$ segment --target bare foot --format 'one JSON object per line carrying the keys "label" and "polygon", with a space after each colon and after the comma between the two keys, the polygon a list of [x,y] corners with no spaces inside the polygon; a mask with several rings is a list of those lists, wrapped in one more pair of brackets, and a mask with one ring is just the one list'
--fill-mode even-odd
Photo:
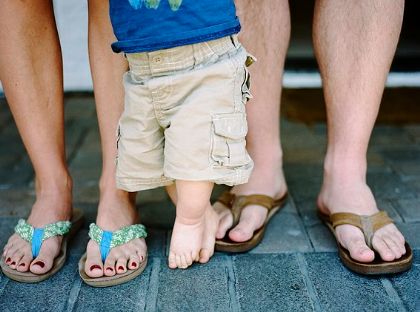
{"label": "bare foot", "polygon": [[[133,270],[137,269],[146,258],[147,248],[144,238],[138,238],[127,243],[111,249],[104,263],[102,262],[99,245],[94,241],[90,240],[87,246],[87,259],[85,265],[85,272],[88,276],[93,277],[112,276],[125,273],[128,269]],[[103,192],[98,209],[97,224],[99,227],[107,231],[115,231],[127,226],[138,223],[138,217],[135,205],[135,194],[125,192],[114,188],[107,191]]]}
{"label": "bare foot", "polygon": [[[252,238],[254,232],[263,226],[268,212],[266,208],[256,205],[247,206],[242,212],[239,223],[236,227],[231,230],[228,230],[232,227],[233,219],[231,212],[223,204],[216,202],[213,206],[215,211],[218,213],[220,221],[219,227],[216,236],[217,239],[222,239],[226,234],[229,231],[229,238],[233,241],[238,242],[245,242]],[[286,182],[283,173],[280,162],[276,165],[277,169],[263,170],[259,173],[255,167],[248,182],[248,183],[236,186],[232,188],[231,192],[237,195],[249,195],[260,194],[269,196],[275,199],[279,199],[286,194],[287,190]],[[275,172],[279,172],[279,174],[274,175]]]}
{"label": "bare foot", "polygon": [[[326,214],[331,214],[341,212],[345,212],[354,213],[360,215],[372,215],[379,212],[373,195],[369,187],[362,181],[354,181],[343,183],[331,183],[324,178],[324,184],[318,198],[318,206],[321,211]],[[404,245],[406,240],[394,224],[389,224],[376,231],[373,237],[372,242],[373,247],[378,253],[384,261],[392,261],[399,258],[406,253]],[[373,261],[375,255],[373,251],[366,245],[363,233],[359,228],[349,225],[342,225],[335,228],[339,243],[350,252],[351,257],[355,260],[367,263]]]}
{"label": "bare foot", "polygon": [[[18,271],[23,272],[29,271],[35,274],[43,274],[49,271],[53,267],[54,258],[58,256],[61,246],[62,237],[53,237],[44,241],[40,249],[38,256],[34,259],[32,253],[31,244],[15,233],[9,238],[8,242],[4,248],[3,254],[9,267]],[[29,217],[26,222],[36,228],[42,228],[51,223],[66,220],[70,220],[71,216],[71,189],[72,189],[70,177],[68,182],[61,187],[55,186],[49,191],[43,191],[37,188],[37,199],[33,206]]]}
{"label": "bare foot", "polygon": [[190,220],[186,220],[177,216],[174,225],[171,239],[170,250],[168,260],[169,268],[173,269],[178,268],[185,269],[192,265],[193,261],[198,261],[204,232],[205,230],[205,213],[197,222],[190,222]]}
{"label": "bare foot", "polygon": [[206,209],[205,214],[205,227],[199,257],[199,263],[207,263],[214,254],[215,238],[218,228],[219,222],[219,218],[217,214],[209,203]]}

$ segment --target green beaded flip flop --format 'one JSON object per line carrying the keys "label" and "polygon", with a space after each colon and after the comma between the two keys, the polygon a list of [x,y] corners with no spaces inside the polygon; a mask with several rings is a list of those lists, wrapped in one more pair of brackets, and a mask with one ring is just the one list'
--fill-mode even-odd
{"label": "green beaded flip flop", "polygon": [[24,220],[23,219],[19,220],[15,228],[16,233],[31,244],[33,257],[36,258],[43,243],[46,239],[56,236],[63,236],[60,253],[54,260],[51,270],[43,274],[35,274],[29,271],[25,272],[20,272],[9,267],[5,262],[5,258],[3,255],[0,260],[0,265],[4,274],[11,279],[19,282],[28,283],[34,283],[46,280],[47,279],[56,273],[64,266],[67,252],[67,242],[81,227],[83,223],[83,211],[79,209],[73,209],[71,221],[57,221],[59,222],[49,224],[41,229],[35,229]]}
{"label": "green beaded flip flop", "polygon": [[[98,227],[96,224],[92,223],[89,228],[89,237],[97,243],[100,247],[102,262],[104,263],[107,256],[112,248],[122,245],[138,238],[146,238],[147,236],[145,226],[141,224],[137,224],[125,227],[114,232],[105,231]],[[79,274],[85,283],[94,287],[105,287],[118,285],[129,281],[140,275],[146,267],[147,263],[147,254],[143,262],[140,263],[138,268],[134,270],[127,269],[127,272],[113,276],[104,276],[96,278],[88,276],[85,272],[84,268],[87,257],[86,252],[81,258],[79,262]]]}

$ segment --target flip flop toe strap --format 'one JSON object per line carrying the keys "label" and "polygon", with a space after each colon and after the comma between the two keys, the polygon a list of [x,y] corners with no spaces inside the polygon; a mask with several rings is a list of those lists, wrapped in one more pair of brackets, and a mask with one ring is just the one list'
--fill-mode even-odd
{"label": "flip flop toe strap", "polygon": [[235,227],[239,222],[242,211],[244,208],[250,205],[256,205],[264,207],[269,210],[271,210],[275,205],[275,201],[272,197],[264,195],[250,195],[246,196],[237,196],[234,204],[232,208],[233,222],[233,226],[231,227]]}
{"label": "flip flop toe strap", "polygon": [[105,231],[96,225],[97,224],[91,223],[89,229],[89,237],[97,243],[100,247],[102,262],[104,262],[109,253],[112,248],[122,245],[130,241],[138,238],[147,237],[146,229],[144,225],[140,224],[131,225],[123,228],[114,232]]}
{"label": "flip flop toe strap", "polygon": [[385,211],[381,211],[371,216],[352,214],[354,213],[340,213],[332,214],[330,217],[334,228],[338,227],[337,226],[346,224],[355,226],[362,230],[364,235],[367,246],[372,249],[372,241],[374,233],[380,228],[388,224],[393,223],[392,219],[390,219]]}
{"label": "flip flop toe strap", "polygon": [[31,244],[33,257],[37,257],[42,244],[45,240],[55,236],[62,236],[68,233],[71,227],[71,221],[61,221],[54,223],[48,224],[43,228],[35,229],[24,220],[22,218],[15,227],[15,231],[18,235]]}

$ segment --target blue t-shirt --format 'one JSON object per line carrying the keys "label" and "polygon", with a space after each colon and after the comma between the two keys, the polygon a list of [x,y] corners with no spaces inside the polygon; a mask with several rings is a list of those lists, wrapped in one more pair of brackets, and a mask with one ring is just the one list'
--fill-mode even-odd
{"label": "blue t-shirt", "polygon": [[114,52],[134,53],[157,50],[207,41],[238,33],[240,29],[240,25],[233,0],[110,0],[110,15],[113,28],[118,41],[111,45]]}

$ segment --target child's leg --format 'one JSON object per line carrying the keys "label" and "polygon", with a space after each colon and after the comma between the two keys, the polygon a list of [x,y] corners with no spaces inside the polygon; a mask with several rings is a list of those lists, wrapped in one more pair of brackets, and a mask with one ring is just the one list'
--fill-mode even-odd
{"label": "child's leg", "polygon": [[176,217],[171,240],[169,259],[169,268],[186,268],[191,265],[193,261],[198,261],[205,227],[205,215],[206,209],[209,205],[210,196],[213,188],[213,183],[209,182],[197,182],[176,180]]}
{"label": "child's leg", "polygon": [[[215,238],[219,223],[219,219],[217,214],[211,204],[208,200],[204,216],[205,222],[204,230],[199,257],[199,263],[207,263],[214,254]],[[174,204],[177,205],[177,189],[174,183],[171,185],[166,187],[167,192]]]}

